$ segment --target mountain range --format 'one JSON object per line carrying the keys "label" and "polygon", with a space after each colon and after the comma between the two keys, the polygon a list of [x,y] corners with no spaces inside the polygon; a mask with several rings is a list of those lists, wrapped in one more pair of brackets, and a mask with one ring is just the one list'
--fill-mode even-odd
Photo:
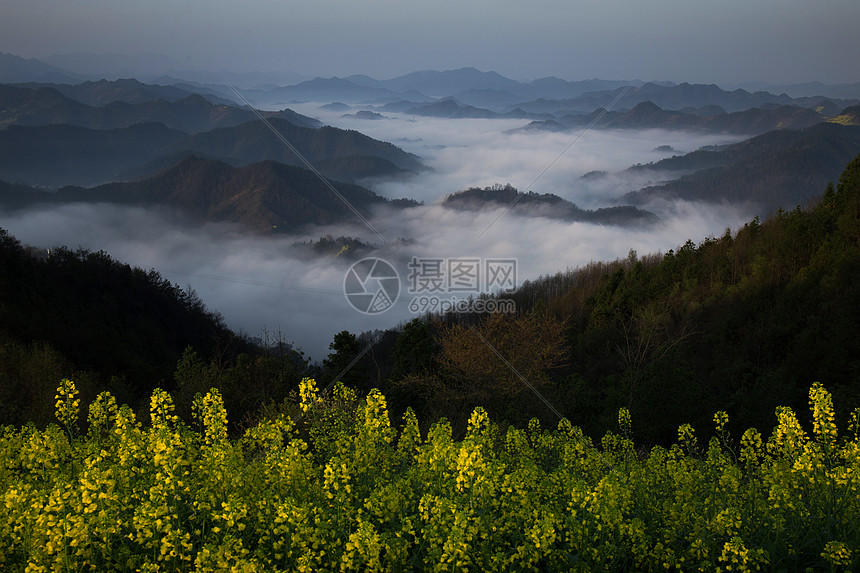
{"label": "mountain range", "polygon": [[[339,180],[350,182],[366,178],[404,175],[422,169],[419,158],[385,142],[378,141],[357,132],[330,127],[314,128],[294,124],[289,118],[269,117],[268,125],[258,120],[193,134],[170,128],[162,123],[135,123],[126,127],[110,129],[97,129],[66,124],[36,125],[11,125],[0,132],[0,153],[4,159],[0,167],[0,179],[28,184],[54,187],[71,184],[90,186],[112,181],[152,175],[190,154],[220,159],[236,165],[243,165],[269,159],[295,165],[303,163],[270,129],[270,125],[324,174]],[[199,109],[211,109],[212,105],[197,95],[173,103],[161,102],[178,112],[185,103],[196,103]],[[254,117],[251,111],[228,107],[226,113],[246,112]]]}
{"label": "mountain range", "polygon": [[[294,149],[330,179],[349,184],[413,174],[425,169],[419,157],[355,131],[333,128],[288,109],[260,112],[268,121],[260,121],[256,111],[230,103],[237,97],[227,85],[206,85],[170,78],[163,84],[147,84],[131,79],[73,82],[46,63],[0,54],[0,78],[29,76],[25,83],[0,86],[0,179],[32,186],[63,188],[55,197],[106,198],[110,195],[171,202],[199,218],[242,222],[259,229],[294,226],[300,222],[280,210],[284,200],[320,225],[343,214],[302,199],[276,199],[263,191],[290,187],[312,176],[302,170],[286,172],[287,166],[305,167]],[[510,118],[535,120],[522,129],[557,131],[582,128],[705,130],[711,132],[760,135],[737,145],[703,150],[630,169],[647,171],[655,182],[618,200],[640,206],[659,198],[754,204],[766,213],[806,202],[817,193],[860,148],[856,127],[860,100],[733,89],[687,83],[592,80],[573,82],[557,78],[517,81],[492,72],[463,68],[457,70],[416,72],[383,81],[360,75],[343,78],[316,78],[288,86],[260,85],[245,92],[252,101],[319,100],[329,112],[354,109],[342,102],[368,102],[350,118],[388,120],[379,111],[443,118]],[[628,206],[586,211],[554,195],[523,194],[507,189],[470,189],[447,197],[444,206],[471,209],[510,203],[518,214],[610,223],[653,220],[653,214]],[[217,180],[211,212],[202,213],[198,183]],[[166,189],[188,184],[190,194],[163,195]],[[226,207],[219,193],[223,194],[249,205]],[[105,183],[130,180],[140,188],[110,187]],[[371,200],[359,192],[355,200],[362,205]],[[840,93],[860,95],[843,85]],[[247,193],[250,187],[264,194]]]}
{"label": "mountain range", "polygon": [[[111,82],[91,82],[74,86],[66,85],[46,87],[37,85],[26,87],[0,85],[0,128],[12,125],[34,125],[67,124],[97,129],[109,129],[127,127],[136,123],[151,122],[161,123],[170,128],[195,133],[221,127],[233,126],[258,119],[253,110],[220,103],[214,103],[200,95],[169,86],[149,86],[132,80]],[[260,112],[264,117],[285,119],[294,124],[306,127],[321,127],[319,121],[286,109],[278,112]],[[97,102],[97,106],[85,102]]]}
{"label": "mountain range", "polygon": [[111,183],[90,188],[68,186],[55,191],[43,191],[20,185],[0,183],[0,204],[13,209],[37,205],[81,202],[126,204],[146,206],[169,206],[198,222],[228,222],[240,224],[250,229],[263,232],[292,232],[307,224],[322,225],[353,220],[355,215],[343,199],[366,216],[370,207],[379,205],[410,206],[417,204],[407,200],[389,201],[360,186],[330,181],[337,194],[308,170],[271,161],[264,161],[237,168],[223,162],[189,156],[170,168],[152,177],[140,181]]}
{"label": "mountain range", "polygon": [[388,103],[378,107],[379,110],[386,112],[405,113],[403,114],[452,119],[544,119],[553,118],[549,115],[529,113],[517,108],[504,113],[496,112],[485,108],[481,108],[461,103],[451,96],[431,102],[422,102],[403,100]]}
{"label": "mountain range", "polygon": [[27,59],[11,54],[0,52],[0,83],[41,82],[76,83],[84,79],[76,74],[36,59]]}
{"label": "mountain range", "polygon": [[[61,93],[66,97],[90,106],[102,106],[118,101],[135,104],[156,100],[164,100],[170,102],[176,101],[198,92],[194,92],[172,85],[146,84],[132,78],[127,79],[88,81],[74,84],[29,82],[15,84],[16,87],[34,89],[49,88]],[[232,105],[232,101],[222,100],[214,103],[228,104]],[[211,101],[213,96],[206,96]]]}
{"label": "mountain range", "polygon": [[686,107],[698,108],[711,103],[719,105],[729,112],[769,104],[816,107],[815,99],[827,98],[836,100],[840,109],[856,103],[860,95],[860,83],[831,86],[815,82],[791,85],[750,84],[729,90],[712,85],[700,85],[659,81],[589,79],[573,81],[552,77],[521,81],[509,78],[492,71],[486,72],[470,67],[441,71],[425,70],[381,80],[364,75],[308,79],[291,72],[270,73],[250,72],[238,73],[183,70],[181,63],[160,55],[80,54],[55,55],[39,61],[0,53],[0,83],[42,82],[75,83],[106,78],[137,77],[158,83],[195,84],[198,92],[204,84],[232,100],[236,97],[224,82],[255,89],[253,94],[270,102],[277,100],[283,102],[315,100],[381,103],[406,99],[422,102],[451,97],[464,104],[504,113],[518,106],[531,113],[547,113],[548,109],[530,109],[548,104],[560,115],[577,111],[586,112],[605,106],[619,94],[619,90],[632,86],[617,104],[622,109],[629,109],[643,101],[651,101],[665,109],[681,110]]}
{"label": "mountain range", "polygon": [[[337,194],[308,170],[268,160],[241,167],[235,167],[223,162],[194,156],[189,156],[156,175],[139,181],[110,183],[90,188],[67,186],[53,192],[0,181],[0,205],[8,209],[20,209],[38,205],[82,202],[171,207],[197,222],[234,222],[257,232],[294,232],[307,225],[324,225],[357,220],[349,205],[368,217],[372,208],[386,205],[396,208],[418,206],[416,202],[408,199],[388,200],[361,186],[330,181]],[[482,189],[474,188],[447,196],[441,205],[454,209],[477,210],[510,206],[513,214],[529,217],[545,217],[573,222],[586,222],[610,225],[651,224],[659,220],[653,213],[631,206],[616,206],[592,210],[585,210],[553,194],[521,193],[509,185]]]}
{"label": "mountain range", "polygon": [[645,101],[650,101],[664,109],[689,112],[708,106],[718,106],[727,112],[741,111],[749,108],[786,105],[829,111],[837,110],[860,102],[860,85],[852,93],[851,86],[842,87],[840,94],[854,93],[853,97],[837,98],[820,94],[795,97],[763,91],[752,92],[739,88],[729,91],[712,84],[593,80],[571,82],[557,78],[545,78],[528,82],[519,82],[492,72],[481,72],[471,67],[443,72],[417,72],[389,80],[375,80],[366,76],[350,76],[346,78],[317,78],[289,86],[250,91],[257,100],[278,104],[300,101],[344,102],[382,105],[390,103],[412,102],[413,106],[450,98],[461,105],[482,108],[495,113],[504,114],[518,108],[528,113],[558,116],[585,113],[612,105],[615,109],[628,110]]}
{"label": "mountain range", "polygon": [[608,111],[602,108],[588,114],[576,115],[569,114],[557,119],[537,120],[515,131],[532,131],[536,130],[559,131],[566,131],[590,126],[594,128],[631,129],[650,129],[655,128],[675,130],[695,130],[742,134],[761,134],[772,130],[810,127],[823,121],[822,115],[817,111],[792,105],[783,105],[776,107],[754,108],[728,113],[718,106],[702,107],[696,114],[665,110],[650,101],[644,101],[628,111]]}
{"label": "mountain range", "polygon": [[[860,86],[853,92],[850,86],[843,86],[840,93],[854,93],[855,97],[841,98],[818,95],[793,97],[783,93],[776,94],[765,91],[725,90],[716,85],[660,82],[631,82],[596,80],[572,82],[551,77],[522,83],[491,72],[481,72],[471,67],[443,72],[417,72],[389,80],[380,81],[366,76],[350,76],[346,78],[317,78],[291,86],[254,90],[253,98],[278,106],[297,101],[313,101],[361,104],[364,111],[398,112],[404,114],[454,119],[469,118],[502,118],[533,119],[544,123],[535,125],[557,130],[589,124],[593,116],[611,106],[609,121],[632,128],[657,126],[679,129],[693,128],[736,133],[759,134],[774,128],[804,127],[837,115],[845,108],[860,103]],[[666,112],[658,117],[657,110]]]}
{"label": "mountain range", "polygon": [[620,201],[643,206],[656,199],[703,201],[714,203],[752,204],[756,206],[763,217],[780,209],[790,210],[799,205],[805,205],[817,197],[828,184],[837,180],[844,166],[860,152],[860,125],[841,125],[836,123],[824,122],[807,128],[794,130],[775,130],[742,142],[713,149],[703,149],[681,156],[671,157],[655,163],[633,166],[631,172],[648,172],[672,181],[646,187],[638,191],[626,194]]}
{"label": "mountain range", "polygon": [[543,98],[515,104],[525,111],[535,113],[549,113],[556,116],[590,112],[596,109],[610,107],[617,110],[628,110],[643,102],[649,101],[666,110],[692,112],[707,106],[718,106],[727,112],[741,111],[749,108],[788,105],[794,105],[813,109],[826,105],[831,109],[840,109],[857,103],[857,99],[840,99],[821,96],[793,98],[785,94],[778,95],[767,92],[750,92],[740,89],[729,91],[712,84],[690,84],[666,85],[650,82],[640,86],[630,85],[614,89],[589,92],[571,99],[555,99]]}

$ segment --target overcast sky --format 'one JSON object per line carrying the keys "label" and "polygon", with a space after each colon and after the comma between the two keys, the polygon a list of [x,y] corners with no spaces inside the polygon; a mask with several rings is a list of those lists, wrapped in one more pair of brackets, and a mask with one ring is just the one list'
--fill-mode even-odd
{"label": "overcast sky", "polygon": [[0,12],[0,51],[31,58],[61,53],[91,52],[166,54],[188,69],[243,71],[291,71],[313,76],[345,76],[359,72],[383,79],[417,70],[472,66],[518,79],[531,79],[551,75],[569,79],[603,78],[682,81],[728,85],[753,81],[791,83],[818,80],[828,83],[858,82],[860,2],[854,0],[808,1],[723,0],[719,2],[680,0],[623,0],[595,1],[567,0],[437,0],[418,2],[407,0],[194,0],[4,0]]}

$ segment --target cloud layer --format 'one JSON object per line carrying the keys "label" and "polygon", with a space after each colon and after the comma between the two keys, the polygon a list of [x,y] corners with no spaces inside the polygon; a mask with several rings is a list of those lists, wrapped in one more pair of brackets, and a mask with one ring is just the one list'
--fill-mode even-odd
{"label": "cloud layer", "polygon": [[[370,220],[388,242],[387,246],[360,224],[314,228],[299,236],[249,236],[233,225],[194,224],[167,210],[101,205],[71,205],[0,214],[0,225],[26,243],[43,247],[62,245],[107,251],[111,256],[137,266],[156,269],[173,282],[194,288],[210,308],[221,311],[230,326],[256,336],[264,329],[278,330],[317,360],[324,358],[334,334],[342,330],[357,332],[390,327],[410,318],[406,263],[413,257],[436,258],[472,257],[517,259],[517,282],[598,261],[625,257],[631,248],[639,253],[664,252],[685,242],[722,234],[726,227],[735,228],[755,215],[734,208],[678,203],[649,206],[662,218],[659,224],[649,227],[627,228],[502,215],[501,209],[483,212],[457,212],[438,205],[443,196],[473,186],[510,183],[521,190],[558,194],[586,209],[607,206],[625,192],[650,181],[634,180],[619,172],[634,163],[646,163],[666,156],[653,150],[663,144],[682,151],[731,140],[725,137],[662,131],[587,132],[559,158],[578,134],[537,133],[508,135],[506,131],[523,125],[523,121],[422,119],[418,122],[399,115],[391,120],[368,122],[321,116],[338,127],[357,129],[422,156],[433,170],[406,182],[375,184],[374,190],[389,197],[409,197],[425,201],[425,205],[400,211],[380,210]],[[353,260],[330,258],[309,259],[293,244],[327,235],[357,236],[380,247],[374,255],[393,262],[402,280],[401,296],[394,308],[373,317],[353,310],[343,293],[344,276]],[[592,170],[609,171],[609,176],[584,182],[580,176]],[[314,111],[310,104],[299,112]]]}

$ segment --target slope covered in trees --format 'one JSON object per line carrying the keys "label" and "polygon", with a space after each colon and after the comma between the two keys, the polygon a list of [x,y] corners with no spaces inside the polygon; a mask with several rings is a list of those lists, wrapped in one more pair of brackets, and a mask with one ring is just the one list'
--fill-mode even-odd
{"label": "slope covered in trees", "polygon": [[442,204],[450,208],[474,210],[499,208],[503,207],[519,215],[544,217],[569,221],[582,221],[600,224],[616,224],[620,225],[651,224],[657,223],[659,219],[655,214],[629,205],[600,208],[593,210],[582,209],[575,204],[554,194],[540,194],[530,191],[523,194],[509,184],[504,186],[498,185],[482,188],[472,188],[446,196]]}
{"label": "slope covered in trees", "polygon": [[192,135],[155,122],[138,123],[122,128],[98,129],[66,124],[36,125],[12,125],[0,131],[0,154],[5,158],[0,167],[0,178],[12,182],[46,186],[80,185],[89,186],[152,175],[191,155],[219,159],[241,166],[268,160],[304,167],[304,163],[270,129],[270,125],[325,175],[337,180],[350,182],[360,178],[408,175],[422,168],[419,158],[389,143],[376,140],[355,131],[327,127],[319,128],[301,127],[286,119],[272,118],[268,124],[258,120],[231,127],[220,128]]}
{"label": "slope covered in trees", "polygon": [[386,391],[395,412],[411,406],[425,419],[449,418],[456,432],[463,432],[470,408],[483,405],[500,422],[522,424],[535,415],[549,423],[563,415],[594,436],[612,427],[618,407],[628,407],[637,421],[636,432],[642,443],[668,443],[675,431],[674,420],[682,418],[699,427],[708,425],[712,411],[725,410],[743,426],[768,427],[773,421],[773,409],[781,403],[801,409],[808,385],[817,380],[827,383],[847,409],[860,404],[860,340],[854,335],[860,311],[860,156],[847,166],[836,187],[829,185],[813,207],[779,212],[763,223],[757,218],[738,230],[697,243],[688,241],[676,251],[638,256],[633,250],[625,260],[591,263],[585,267],[527,282],[515,291],[498,295],[516,302],[516,315],[453,314],[416,320],[402,327],[387,359],[376,357],[374,363],[389,363]]}
{"label": "slope covered in trees", "polygon": [[[680,418],[699,428],[709,425],[712,412],[724,409],[741,427],[767,427],[773,423],[773,408],[781,403],[802,411],[811,382],[825,382],[846,409],[860,404],[860,342],[854,333],[860,310],[860,156],[848,165],[836,186],[829,186],[814,207],[779,212],[765,222],[754,220],[737,230],[662,254],[636,255],[526,282],[514,292],[501,295],[516,301],[516,315],[459,314],[416,320],[382,336],[338,334],[322,376],[330,381],[373,340],[380,341],[349,370],[346,381],[362,391],[382,386],[396,413],[412,406],[427,423],[447,416],[456,434],[461,436],[472,408],[483,405],[499,423],[522,424],[535,415],[550,424],[560,416],[571,419],[589,435],[598,435],[614,425],[618,407],[626,407],[634,414],[636,436],[642,444],[670,443]],[[146,363],[149,353],[165,344],[152,323],[151,309],[116,326],[120,315],[98,306],[97,292],[138,305],[128,288],[111,289],[92,270],[122,266],[101,256],[63,252],[44,261],[27,255],[7,237],[3,289],[18,289],[1,298],[7,334],[27,344],[47,340],[79,368],[111,372],[97,359]],[[228,404],[251,416],[264,402],[284,400],[308,365],[295,358],[273,362],[214,358],[201,341],[196,352],[183,354],[187,341],[177,342],[141,384],[175,383],[186,407],[195,391],[207,389],[213,380],[230,389]],[[31,270],[58,266],[78,270],[74,277]],[[172,291],[181,308],[182,294],[156,276],[153,288]],[[19,336],[38,325],[55,335]],[[111,317],[103,338],[98,335],[98,316]],[[134,339],[119,349],[117,332]],[[26,274],[11,270],[10,264],[32,269]],[[135,319],[145,327],[129,334]],[[144,271],[128,269],[122,272],[147,277]],[[505,361],[525,378],[505,369]],[[837,410],[838,420],[845,420],[845,410]]]}
{"label": "slope covered in trees", "polygon": [[797,407],[804,402],[804,389],[814,380],[826,381],[844,404],[860,404],[860,341],[855,332],[860,310],[860,156],[844,170],[837,187],[829,186],[814,208],[780,212],[762,224],[757,218],[734,233],[685,245],[664,255],[630,256],[627,260],[592,264],[584,268],[529,282],[512,294],[520,312],[542,312],[565,323],[569,357],[565,375],[559,375],[548,395],[568,417],[593,429],[605,427],[617,406],[628,406],[640,422],[641,437],[663,442],[672,431],[665,421],[680,416],[702,425],[713,410],[726,410],[744,426],[765,426],[777,402]]}
{"label": "slope covered in trees", "polygon": [[652,164],[634,166],[631,171],[651,171],[686,172],[693,172],[672,181],[626,194],[623,198],[625,202],[640,205],[655,199],[702,201],[714,203],[751,204],[759,208],[762,216],[772,214],[780,208],[789,209],[812,202],[827,184],[837,178],[846,164],[860,152],[860,126],[821,123],[812,127],[798,130],[776,130],[745,141],[715,150],[700,150],[681,156],[672,157]]}
{"label": "slope covered in trees", "polygon": [[355,218],[350,206],[365,214],[374,205],[416,205],[410,200],[390,201],[361,186],[330,181],[328,186],[309,170],[272,161],[265,161],[242,167],[233,167],[223,162],[189,156],[159,174],[141,181],[110,183],[91,188],[65,187],[55,192],[38,190],[0,182],[0,204],[14,208],[21,208],[44,203],[56,204],[78,202],[168,206],[197,221],[238,223],[256,231],[294,231],[302,225],[322,225]]}
{"label": "slope covered in trees", "polygon": [[30,420],[42,423],[46,421],[44,406],[50,414],[50,399],[36,394],[53,386],[56,375],[71,375],[76,372],[86,372],[81,389],[90,398],[98,389],[107,387],[132,403],[158,385],[171,384],[177,362],[186,348],[191,346],[208,355],[219,348],[224,352],[232,345],[236,351],[242,346],[219,315],[208,310],[194,292],[181,289],[153,271],[147,271],[117,262],[101,251],[97,253],[59,249],[49,255],[26,249],[4,230],[0,228],[0,385],[3,420],[21,423]]}

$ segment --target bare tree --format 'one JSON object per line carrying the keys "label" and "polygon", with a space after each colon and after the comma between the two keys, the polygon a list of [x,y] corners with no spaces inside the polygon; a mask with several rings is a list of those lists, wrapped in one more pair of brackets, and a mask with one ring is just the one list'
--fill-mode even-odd
{"label": "bare tree", "polygon": [[688,320],[678,325],[672,317],[672,302],[667,299],[662,307],[651,304],[635,309],[627,320],[623,321],[620,328],[622,336],[621,342],[615,347],[622,359],[628,376],[628,408],[632,408],[636,391],[649,368],[664,357],[675,347],[696,333]]}

